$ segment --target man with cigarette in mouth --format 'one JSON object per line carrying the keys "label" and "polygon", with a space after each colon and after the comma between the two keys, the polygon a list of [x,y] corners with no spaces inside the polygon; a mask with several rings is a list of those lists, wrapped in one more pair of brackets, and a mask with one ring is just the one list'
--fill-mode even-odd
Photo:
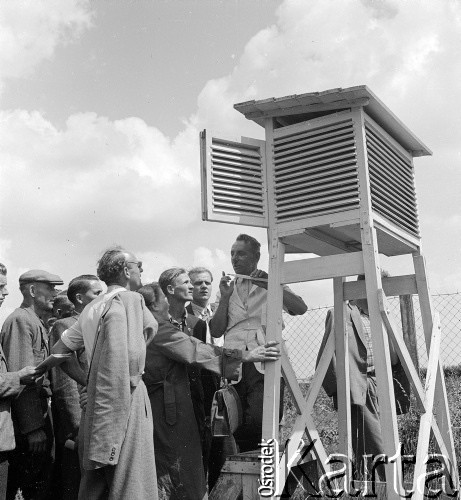
{"label": "man with cigarette in mouth", "polygon": [[[218,338],[224,335],[224,347],[234,349],[250,350],[266,342],[264,326],[266,321],[267,287],[268,273],[257,268],[260,257],[260,243],[254,238],[245,234],[240,234],[231,248],[231,262],[237,277],[233,282],[230,276],[223,274],[220,283],[220,291],[217,300],[218,306],[210,323],[211,336]],[[237,430],[234,436],[241,452],[257,449],[261,441],[264,385],[264,375],[260,363],[250,363],[243,365],[238,380],[234,386],[241,400],[244,415],[243,424]],[[291,315],[300,315],[306,313],[307,307],[302,298],[293,293],[288,286],[283,286],[283,309]],[[283,383],[281,385],[281,408],[283,408]]]}

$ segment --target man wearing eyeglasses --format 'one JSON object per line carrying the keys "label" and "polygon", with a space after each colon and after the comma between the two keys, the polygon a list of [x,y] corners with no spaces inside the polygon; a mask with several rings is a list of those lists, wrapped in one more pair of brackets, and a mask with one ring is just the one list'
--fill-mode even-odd
{"label": "man wearing eyeglasses", "polygon": [[147,309],[141,296],[133,292],[141,287],[142,263],[130,252],[120,247],[115,247],[105,251],[98,263],[97,275],[108,287],[107,292],[98,296],[81,313],[76,323],[62,333],[61,339],[53,347],[53,354],[63,354],[75,351],[84,347],[88,355],[89,373],[81,382],[87,386],[87,400],[79,431],[79,443],[82,447],[83,467],[79,498],[90,498],[94,500],[111,498],[124,499],[157,499],[157,486],[153,440],[146,437],[153,435],[152,415],[148,396],[142,377],[144,369],[146,347],[157,331],[158,325],[155,319]]}

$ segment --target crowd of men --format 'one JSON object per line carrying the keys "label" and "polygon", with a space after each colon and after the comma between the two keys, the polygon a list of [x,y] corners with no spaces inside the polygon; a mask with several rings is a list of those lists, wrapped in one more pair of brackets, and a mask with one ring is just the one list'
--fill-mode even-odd
{"label": "crowd of men", "polygon": [[[216,482],[222,465],[229,454],[258,448],[261,438],[262,409],[264,376],[260,365],[280,358],[280,346],[265,341],[265,315],[267,296],[267,274],[257,268],[261,245],[249,235],[238,236],[231,250],[231,261],[237,277],[221,276],[216,304],[210,304],[213,276],[206,268],[183,269],[178,267],[164,270],[157,282],[141,285],[142,262],[132,253],[120,246],[106,250],[99,261],[96,275],[85,274],[71,280],[65,291],[58,291],[64,284],[60,277],[47,271],[31,270],[18,277],[23,303],[8,316],[0,331],[0,499],[14,499],[20,491],[24,499],[203,499]],[[210,429],[211,401],[223,378],[233,382],[242,404],[243,422],[233,436],[214,438]],[[303,314],[307,308],[302,299],[284,286],[283,307],[290,315]],[[0,264],[0,306],[7,296],[7,269]],[[46,371],[38,367],[52,352],[57,365]]]}
{"label": "crowd of men", "polygon": [[[23,301],[6,319],[0,331],[0,499],[113,499],[162,499],[204,500],[217,481],[227,455],[258,449],[261,439],[264,379],[263,362],[272,362],[280,357],[280,346],[265,340],[268,274],[258,268],[261,244],[251,236],[240,234],[230,250],[234,276],[223,273],[215,303],[210,303],[213,277],[209,269],[173,267],[162,272],[157,282],[141,284],[142,263],[134,254],[119,246],[106,250],[98,262],[96,275],[86,274],[73,278],[63,292],[56,288],[65,285],[59,276],[43,270],[28,270],[18,278]],[[357,300],[346,307],[345,332],[348,336],[353,446],[356,458],[381,454],[383,449],[367,300]],[[216,437],[211,434],[212,398],[224,380],[233,384],[242,405],[243,421],[233,435]],[[409,411],[409,384],[391,343],[390,348],[398,413]],[[304,314],[307,308],[303,300],[284,285],[283,310],[292,315]],[[323,383],[326,392],[336,400],[336,372],[334,355]],[[6,267],[0,263],[0,306],[8,295]],[[334,327],[332,310],[328,312],[319,358]],[[55,357],[52,369],[37,368],[52,352]],[[378,476],[384,480],[384,472],[378,470]]]}

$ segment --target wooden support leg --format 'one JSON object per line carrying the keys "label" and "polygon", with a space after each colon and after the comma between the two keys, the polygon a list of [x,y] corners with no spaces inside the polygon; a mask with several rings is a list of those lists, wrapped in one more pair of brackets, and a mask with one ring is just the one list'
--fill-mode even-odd
{"label": "wooden support leg", "polygon": [[389,458],[394,457],[395,462],[386,465],[386,472],[387,494],[389,500],[398,500],[403,490],[401,471],[401,463],[398,431],[389,346],[388,338],[386,334],[381,316],[378,300],[378,290],[382,289],[381,276],[378,253],[378,248],[375,228],[369,226],[362,237],[367,298],[376,378],[384,453]]}
{"label": "wooden support leg", "polygon": [[[267,314],[266,341],[275,341],[282,345],[282,319],[283,289],[281,283],[281,272],[284,259],[284,245],[279,239],[275,230],[269,230],[269,249],[270,255],[267,303]],[[272,439],[278,442],[279,436],[279,416],[280,394],[281,360],[265,364],[264,394],[262,428],[262,441],[266,442]],[[278,465],[276,462],[274,469],[278,473]]]}
{"label": "wooden support leg", "polygon": [[344,454],[348,458],[346,466],[348,482],[352,481],[352,460],[353,454],[352,450],[351,429],[350,379],[349,376],[349,358],[348,335],[345,323],[345,307],[343,287],[344,282],[344,278],[333,278],[334,296],[334,324],[336,363],[337,386],[338,414],[338,448],[340,453]]}

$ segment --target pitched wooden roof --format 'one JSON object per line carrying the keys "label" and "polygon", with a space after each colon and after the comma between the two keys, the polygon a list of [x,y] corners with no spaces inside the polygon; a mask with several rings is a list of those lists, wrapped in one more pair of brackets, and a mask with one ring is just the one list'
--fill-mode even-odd
{"label": "pitched wooden roof", "polygon": [[431,150],[414,135],[385,105],[367,86],[363,85],[343,89],[339,88],[327,90],[322,92],[316,92],[259,100],[253,100],[233,105],[235,109],[245,115],[246,118],[254,121],[264,127],[265,118],[275,118],[281,126],[287,125],[344,109],[360,106],[364,107],[366,113],[380,125],[414,156],[423,156],[432,154]]}

